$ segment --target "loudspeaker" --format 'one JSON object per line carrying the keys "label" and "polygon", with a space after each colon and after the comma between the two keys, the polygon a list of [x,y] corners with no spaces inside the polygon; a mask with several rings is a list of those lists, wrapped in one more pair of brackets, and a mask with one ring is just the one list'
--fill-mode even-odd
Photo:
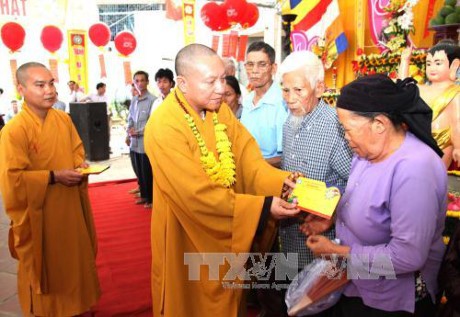
{"label": "loudspeaker", "polygon": [[70,103],[70,115],[83,143],[85,150],[87,159],[91,161],[109,160],[109,133],[107,111],[107,104],[104,102],[90,102],[88,103]]}

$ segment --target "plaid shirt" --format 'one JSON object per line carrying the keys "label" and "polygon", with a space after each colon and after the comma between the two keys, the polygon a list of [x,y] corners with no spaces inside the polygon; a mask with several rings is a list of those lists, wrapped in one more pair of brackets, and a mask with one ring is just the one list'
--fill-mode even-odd
{"label": "plaid shirt", "polygon": [[[282,170],[302,172],[306,177],[322,181],[329,185],[338,186],[341,190],[345,189],[350,169],[352,153],[344,137],[344,133],[337,117],[336,110],[321,100],[317,106],[303,120],[297,130],[289,124],[289,117],[283,127],[283,145]],[[312,261],[314,257],[312,253],[305,245],[306,237],[299,229],[300,222],[299,218],[295,218],[280,221],[279,235],[281,244],[281,250],[285,253],[298,253],[299,270]],[[331,239],[335,238],[335,229],[330,229],[324,235]]]}

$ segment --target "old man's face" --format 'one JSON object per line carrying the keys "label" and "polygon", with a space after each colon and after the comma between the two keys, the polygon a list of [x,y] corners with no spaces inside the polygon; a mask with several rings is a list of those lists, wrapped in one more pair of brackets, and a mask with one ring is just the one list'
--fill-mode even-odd
{"label": "old man's face", "polygon": [[285,73],[282,79],[282,94],[292,115],[297,116],[304,116],[312,111],[318,103],[318,100],[322,93],[322,89],[318,85],[312,88],[310,82],[306,77],[306,73],[304,69],[300,69],[291,72]]}

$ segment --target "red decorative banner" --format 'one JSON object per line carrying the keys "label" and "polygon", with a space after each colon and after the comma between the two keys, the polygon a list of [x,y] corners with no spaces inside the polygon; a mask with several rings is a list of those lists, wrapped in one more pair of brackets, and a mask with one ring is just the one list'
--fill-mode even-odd
{"label": "red decorative banner", "polygon": [[219,35],[213,35],[212,42],[212,48],[217,54],[219,46],[219,42],[220,38]]}
{"label": "red decorative banner", "polygon": [[102,53],[100,54],[99,55],[99,61],[101,73],[100,77],[103,78],[107,78],[106,68],[105,63],[104,54]]}
{"label": "red decorative banner", "polygon": [[429,0],[428,8],[424,26],[424,34],[423,38],[426,38],[429,34],[428,26],[429,28],[429,22],[433,16],[434,12],[434,8],[436,0]]}
{"label": "red decorative banner", "polygon": [[246,49],[248,41],[248,35],[243,35],[239,37],[238,50],[237,61],[240,62],[245,60]]}
{"label": "red decorative banner", "polygon": [[16,75],[17,67],[17,60],[15,59],[11,59],[10,62],[10,66],[12,78],[12,81],[15,86],[17,85]]}
{"label": "red decorative banner", "polygon": [[229,56],[236,58],[237,49],[238,39],[238,32],[236,31],[231,31],[230,35],[229,44]]}
{"label": "red decorative banner", "polygon": [[230,39],[230,34],[223,34],[223,38],[222,53],[222,57],[229,57],[229,53]]}
{"label": "red decorative banner", "polygon": [[59,82],[58,67],[58,63],[56,59],[51,59],[50,58],[49,63],[50,70],[53,76],[55,82],[57,83]]}
{"label": "red decorative banner", "polygon": [[132,77],[130,61],[129,60],[125,60],[123,63],[124,74],[125,80],[125,84],[128,85],[132,83]]}

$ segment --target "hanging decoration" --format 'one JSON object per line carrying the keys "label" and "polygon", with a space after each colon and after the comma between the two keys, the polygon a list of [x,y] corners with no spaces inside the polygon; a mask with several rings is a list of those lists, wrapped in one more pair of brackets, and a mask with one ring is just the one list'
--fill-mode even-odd
{"label": "hanging decoration", "polygon": [[69,71],[70,79],[76,81],[80,88],[83,89],[83,93],[88,94],[88,39],[87,32],[82,30],[67,30],[67,38],[69,57]]}
{"label": "hanging decoration", "polygon": [[123,62],[123,66],[125,78],[125,82],[127,85],[132,83],[132,79],[130,62],[127,58],[136,49],[137,43],[135,36],[131,32],[127,31],[122,31],[116,35],[114,41],[116,50],[126,59]]}
{"label": "hanging decoration", "polygon": [[1,29],[1,37],[3,42],[5,46],[9,48],[12,53],[17,51],[23,46],[26,34],[24,29],[19,23],[13,22],[8,22],[3,25]]}
{"label": "hanging decoration", "polygon": [[[9,50],[12,55],[17,51],[21,49],[24,44],[25,37],[26,33],[23,27],[19,23],[13,22],[6,22],[2,27],[0,32],[2,41]],[[16,80],[17,60],[14,58],[10,58],[10,67],[12,79],[16,85]]]}
{"label": "hanging decoration", "polygon": [[183,13],[182,2],[181,0],[166,0],[165,3],[166,18],[176,21],[178,21],[182,20]]}
{"label": "hanging decoration", "polygon": [[42,30],[40,39],[45,49],[49,51],[53,56],[53,57],[49,59],[49,63],[50,69],[53,75],[55,82],[59,82],[58,65],[56,57],[54,55],[55,52],[59,50],[62,44],[63,40],[63,34],[61,30],[57,27],[52,25],[47,25]]}
{"label": "hanging decoration", "polygon": [[225,0],[222,4],[218,4],[215,2],[209,2],[204,5],[201,10],[201,18],[206,26],[215,31],[224,31],[235,25],[239,24],[244,28],[248,28],[254,26],[259,17],[259,12],[258,7],[254,4],[246,2],[246,0]]}
{"label": "hanging decoration", "polygon": [[134,34],[128,31],[122,31],[116,35],[114,40],[115,46],[115,47],[119,53],[125,57],[127,57],[131,54],[133,53],[136,48],[137,44],[136,38],[135,38]]}
{"label": "hanging decoration", "polygon": [[42,30],[40,39],[45,49],[52,53],[54,53],[58,50],[59,50],[62,44],[63,40],[63,34],[61,30],[57,27],[52,25],[47,25],[49,26],[45,26]]}
{"label": "hanging decoration", "polygon": [[244,29],[249,28],[255,25],[258,20],[259,16],[259,12],[258,8],[255,4],[249,3],[248,3],[245,8],[245,12],[240,19],[239,22]]}
{"label": "hanging decoration", "polygon": [[88,34],[90,39],[95,46],[104,48],[110,41],[111,33],[110,28],[104,23],[99,22],[92,25],[89,29]]}
{"label": "hanging decoration", "polygon": [[109,43],[111,36],[111,32],[109,27],[104,23],[99,22],[92,25],[89,29],[88,34],[91,41],[94,45],[98,47],[100,51],[99,56],[100,71],[101,71],[100,78],[106,78],[107,76],[105,64],[104,51],[104,47]]}
{"label": "hanging decoration", "polygon": [[182,3],[183,15],[184,35],[184,39],[185,45],[192,44],[190,43],[195,43],[195,15],[196,1],[194,0],[183,0]]}

